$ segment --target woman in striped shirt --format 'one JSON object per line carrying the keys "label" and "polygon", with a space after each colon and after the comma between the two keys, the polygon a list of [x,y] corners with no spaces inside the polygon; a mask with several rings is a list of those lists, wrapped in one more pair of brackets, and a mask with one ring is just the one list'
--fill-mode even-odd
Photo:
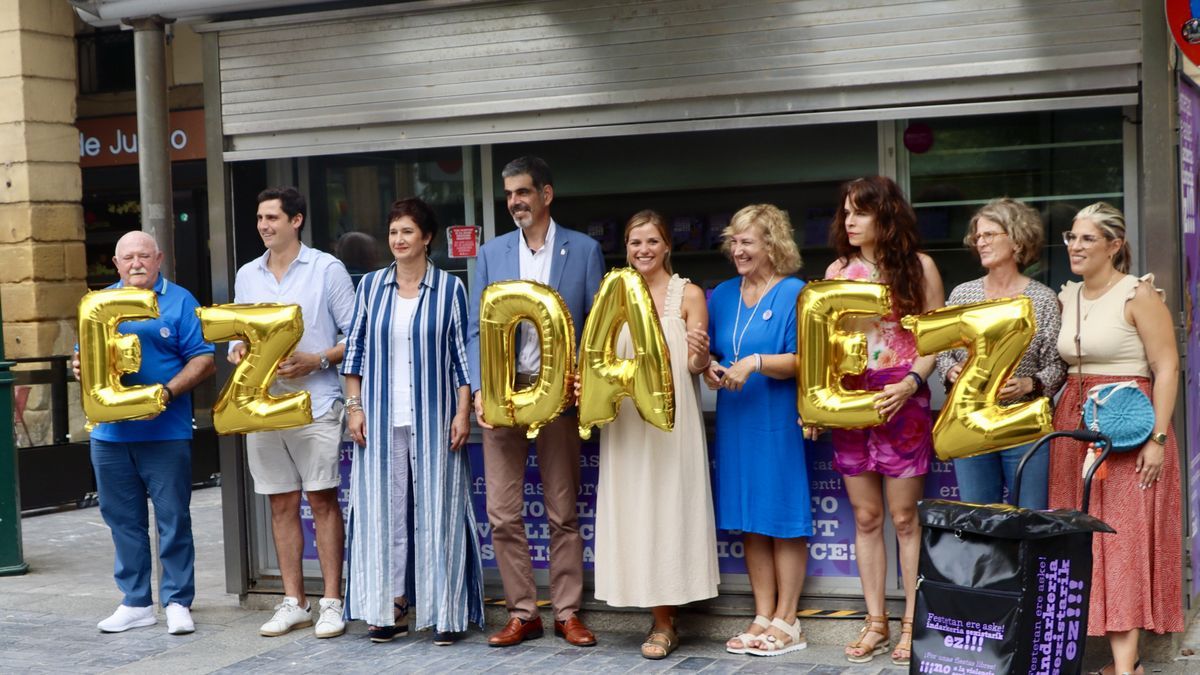
{"label": "woman in striped shirt", "polygon": [[419,199],[404,199],[393,204],[389,217],[388,243],[396,262],[363,278],[357,290],[354,316],[342,369],[346,377],[348,427],[356,448],[351,479],[351,516],[348,530],[350,561],[346,598],[346,617],[366,619],[371,640],[382,643],[407,634],[409,602],[416,607],[416,629],[434,627],[434,644],[451,645],[472,622],[483,626],[481,557],[469,492],[470,472],[468,456],[462,449],[469,435],[470,389],[465,343],[467,307],[464,285],[458,279],[434,266],[426,256],[438,226],[431,208]]}

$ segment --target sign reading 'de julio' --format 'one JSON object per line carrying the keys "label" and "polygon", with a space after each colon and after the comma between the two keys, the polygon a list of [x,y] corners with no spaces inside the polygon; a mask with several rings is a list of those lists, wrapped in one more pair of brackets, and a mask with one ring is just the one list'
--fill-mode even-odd
{"label": "sign reading 'de julio'", "polygon": [[[76,124],[79,134],[80,164],[82,168],[136,164],[138,160],[137,120],[135,115],[80,119]],[[184,110],[169,113],[169,128],[170,160],[177,161],[203,159],[205,155],[204,110]]]}

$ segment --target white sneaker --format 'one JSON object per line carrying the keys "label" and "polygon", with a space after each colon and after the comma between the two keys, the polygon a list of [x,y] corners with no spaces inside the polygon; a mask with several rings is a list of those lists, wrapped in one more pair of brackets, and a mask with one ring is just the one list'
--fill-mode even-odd
{"label": "white sneaker", "polygon": [[194,632],[195,628],[190,612],[189,608],[173,602],[166,606],[165,611],[168,627],[168,633],[174,635],[188,634]]}
{"label": "white sneaker", "polygon": [[98,623],[97,627],[101,632],[112,633],[122,632],[130,629],[154,625],[157,620],[153,606],[141,607],[132,607],[121,604],[113,614]]}
{"label": "white sneaker", "polygon": [[329,638],[342,635],[345,630],[345,623],[343,619],[343,602],[339,599],[322,598],[319,602],[319,615],[315,629],[316,638]]}
{"label": "white sneaker", "polygon": [[285,597],[282,603],[275,606],[275,614],[270,620],[261,626],[260,635],[271,637],[281,636],[296,628],[313,626],[310,608],[300,608],[297,599],[292,597]]}

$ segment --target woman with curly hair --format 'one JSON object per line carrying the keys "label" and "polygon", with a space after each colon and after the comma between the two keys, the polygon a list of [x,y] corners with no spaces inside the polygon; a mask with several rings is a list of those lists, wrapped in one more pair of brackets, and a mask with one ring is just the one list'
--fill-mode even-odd
{"label": "woman with curly hair", "polygon": [[[970,222],[964,243],[979,259],[986,272],[985,276],[956,286],[947,300],[947,305],[959,305],[1003,298],[1028,297],[1032,302],[1036,318],[1036,333],[1013,374],[999,390],[1000,402],[1005,405],[1027,402],[1043,396],[1052,397],[1057,393],[1066,377],[1065,364],[1058,354],[1057,342],[1061,321],[1058,298],[1050,288],[1023,274],[1021,270],[1038,259],[1044,238],[1042,220],[1037,211],[1026,204],[1006,197],[992,200],[978,210]],[[1021,459],[1032,447],[1032,443],[974,457],[954,460],[960,499],[965,502],[984,504],[1000,503],[1006,487],[1010,500],[1016,491],[1015,474]],[[1046,509],[1049,447],[1044,445],[1027,463],[1022,474],[1019,506],[1031,509]],[[968,356],[967,349],[960,348],[943,352],[937,356],[938,372],[949,388],[958,380]]]}
{"label": "woman with curly hair", "polygon": [[919,314],[945,305],[941,276],[931,258],[920,251],[915,212],[892,179],[878,176],[856,179],[844,185],[839,200],[841,207],[831,226],[831,242],[839,257],[827,268],[825,278],[869,281],[888,285],[893,307],[889,315],[848,321],[848,328],[866,333],[869,357],[864,373],[844,379],[848,388],[876,391],[875,405],[885,422],[867,429],[833,429],[835,468],[843,475],[855,517],[857,562],[868,614],[857,640],[846,647],[847,660],[853,663],[867,663],[890,648],[890,635],[884,601],[886,562],[883,528],[884,495],[899,540],[900,557],[906,600],[900,638],[891,656],[894,665],[908,665],[911,657],[913,616],[920,537],[916,503],[921,498],[932,455],[930,393],[926,380],[935,368],[935,356],[919,356],[913,335],[901,327],[900,320],[904,315]]}

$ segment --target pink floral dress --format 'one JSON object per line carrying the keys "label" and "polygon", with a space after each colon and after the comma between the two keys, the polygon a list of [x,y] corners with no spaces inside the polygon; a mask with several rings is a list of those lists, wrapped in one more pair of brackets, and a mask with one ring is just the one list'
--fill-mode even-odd
{"label": "pink floral dress", "polygon": [[[925,475],[929,471],[932,454],[930,391],[927,385],[922,385],[890,420],[878,426],[864,429],[832,429],[835,466],[842,475],[852,476],[871,471],[895,478],[905,478]],[[846,322],[846,328],[863,332],[867,335],[868,359],[866,370],[860,375],[844,377],[843,383],[847,388],[877,391],[906,377],[918,355],[914,336],[902,327],[898,313],[894,310],[887,316],[856,319]],[[844,265],[835,262],[828,270],[827,278],[879,282],[872,268],[857,258]]]}

